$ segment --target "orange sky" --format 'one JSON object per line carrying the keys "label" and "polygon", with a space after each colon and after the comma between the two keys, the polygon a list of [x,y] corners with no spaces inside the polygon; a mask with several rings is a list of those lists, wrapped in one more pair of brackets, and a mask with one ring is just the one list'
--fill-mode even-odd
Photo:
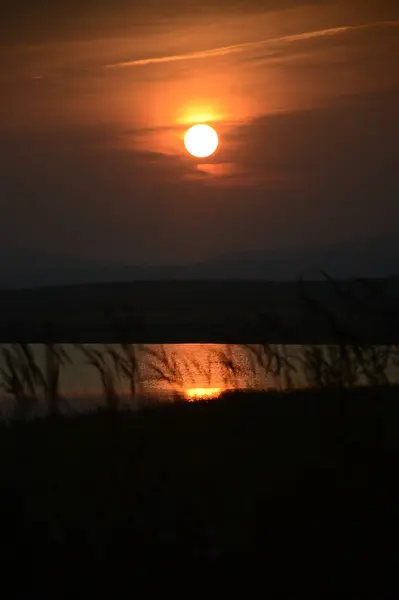
{"label": "orange sky", "polygon": [[[387,208],[390,218],[376,212],[370,223],[352,219],[358,209],[343,200],[340,208],[327,196],[340,180],[345,193],[357,198],[371,187],[360,181],[356,162],[350,174],[342,158],[342,147],[348,146],[348,161],[361,154],[362,138],[390,147],[392,130],[388,123],[399,87],[399,9],[394,2],[325,1],[304,3],[286,1],[279,3],[252,2],[250,11],[216,0],[200,12],[194,1],[178,16],[150,3],[146,12],[136,7],[122,11],[122,0],[112,8],[93,1],[81,16],[60,8],[55,19],[43,0],[41,13],[26,31],[29,13],[19,23],[17,15],[6,15],[7,35],[1,42],[2,61],[0,111],[2,197],[17,199],[2,202],[10,222],[4,225],[3,240],[14,227],[20,227],[27,244],[46,244],[50,248],[67,250],[71,235],[85,256],[95,247],[99,254],[153,262],[161,255],[167,260],[196,259],[222,250],[221,239],[232,250],[238,238],[243,248],[302,238],[335,237],[328,225],[346,222],[346,236],[366,231],[371,223],[385,228],[384,219],[393,222],[392,201]],[[197,165],[184,153],[182,136],[188,123],[210,119],[220,133],[220,149],[208,163]],[[347,119],[353,130],[345,144],[337,137],[337,125]],[[332,140],[331,154],[320,167],[318,160],[325,150],[323,135]],[[369,109],[373,119],[387,119],[366,133]],[[394,170],[383,178],[390,190],[395,190]],[[36,216],[45,214],[49,227],[44,235]],[[323,196],[327,208],[321,213],[315,199]],[[376,140],[377,132],[386,128],[386,137]],[[62,230],[49,234],[50,229],[62,222]],[[201,241],[208,230],[208,246]],[[375,106],[380,106],[382,115],[375,115]],[[158,233],[156,243],[151,235],[155,229]],[[348,111],[340,108],[349,101]]]}
{"label": "orange sky", "polygon": [[[38,128],[59,126],[108,124],[122,128],[149,128],[168,127],[205,117],[231,121],[242,121],[278,110],[293,110],[327,101],[335,96],[385,86],[393,73],[387,72],[385,81],[378,64],[373,65],[367,60],[375,50],[389,54],[397,38],[399,21],[395,12],[371,9],[373,2],[359,9],[360,3],[347,0],[282,10],[259,11],[255,14],[213,13],[208,17],[183,16],[160,23],[149,18],[145,25],[125,27],[119,36],[114,28],[106,35],[81,34],[81,39],[67,39],[31,44],[10,44],[4,55],[2,77],[6,92],[3,101],[10,114],[3,126]],[[357,64],[362,56],[366,59],[363,65]],[[326,67],[309,73],[318,65]],[[159,150],[165,147],[159,138]]]}

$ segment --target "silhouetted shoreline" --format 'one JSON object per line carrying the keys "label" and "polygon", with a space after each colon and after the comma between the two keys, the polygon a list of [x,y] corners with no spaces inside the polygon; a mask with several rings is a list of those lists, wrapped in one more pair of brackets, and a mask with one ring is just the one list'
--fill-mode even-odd
{"label": "silhouetted shoreline", "polygon": [[[127,412],[112,415],[106,412],[60,419],[44,419],[27,423],[0,424],[0,495],[1,546],[8,562],[16,561],[22,570],[28,565],[43,581],[56,575],[59,581],[93,577],[94,589],[137,568],[157,573],[156,569],[220,565],[237,562],[267,565],[269,587],[281,576],[280,590],[297,588],[296,574],[313,572],[310,589],[318,589],[317,581],[332,578],[339,591],[364,590],[379,581],[382,590],[386,588],[398,532],[396,509],[399,498],[396,473],[399,456],[399,388],[381,387],[345,390],[227,393],[219,400],[163,406],[136,414]],[[132,586],[145,572],[139,572],[127,585]]]}

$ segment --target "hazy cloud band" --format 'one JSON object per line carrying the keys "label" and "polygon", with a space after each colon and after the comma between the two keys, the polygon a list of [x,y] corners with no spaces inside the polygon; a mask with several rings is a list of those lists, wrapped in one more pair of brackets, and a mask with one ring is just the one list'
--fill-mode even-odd
{"label": "hazy cloud band", "polygon": [[274,44],[295,42],[338,35],[351,31],[381,27],[399,27],[399,20],[393,21],[384,21],[373,23],[343,26],[313,31],[273,38],[266,39],[252,42],[248,42],[189,53],[147,58],[121,62],[105,65],[104,68],[112,69],[133,67],[164,63],[208,58],[215,56],[219,56],[241,52],[250,49]]}

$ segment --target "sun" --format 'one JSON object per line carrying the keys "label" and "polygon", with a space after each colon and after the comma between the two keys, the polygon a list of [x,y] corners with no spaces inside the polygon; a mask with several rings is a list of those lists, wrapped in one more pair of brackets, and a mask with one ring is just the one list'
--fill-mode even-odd
{"label": "sun", "polygon": [[195,157],[200,158],[208,157],[215,152],[219,144],[218,136],[215,130],[211,126],[204,124],[197,124],[188,129],[184,137],[184,143],[188,152]]}

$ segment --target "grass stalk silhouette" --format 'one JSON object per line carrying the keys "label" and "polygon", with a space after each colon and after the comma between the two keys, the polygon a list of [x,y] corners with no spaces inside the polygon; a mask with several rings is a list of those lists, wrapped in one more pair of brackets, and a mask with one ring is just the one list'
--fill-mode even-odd
{"label": "grass stalk silhouette", "polygon": [[133,408],[138,409],[137,398],[137,393],[141,378],[141,366],[140,355],[143,351],[144,348],[142,344],[135,344],[121,343],[115,348],[108,350],[108,352],[112,359],[114,364],[116,374],[121,382],[127,381],[130,395],[130,400]]}
{"label": "grass stalk silhouette", "polygon": [[21,417],[25,417],[41,404],[45,405],[48,416],[57,416],[60,411],[60,400],[59,379],[61,367],[72,361],[61,344],[44,344],[45,360],[45,367],[40,367],[31,345],[23,343],[13,343],[2,348],[2,364],[0,368],[0,385],[6,393],[15,400],[15,414]]}
{"label": "grass stalk silhouette", "polygon": [[155,349],[151,347],[145,347],[144,355],[148,358],[150,358],[148,365],[150,373],[158,382],[165,383],[169,386],[171,391],[175,391],[180,394],[184,392],[186,381],[186,369],[184,363],[182,365],[175,351],[167,352],[164,345],[161,345],[159,349]]}
{"label": "grass stalk silhouette", "polygon": [[82,344],[78,344],[77,347],[84,356],[86,364],[92,367],[96,371],[100,378],[105,402],[107,410],[112,414],[116,413],[118,411],[120,404],[120,396],[117,389],[117,375],[114,361],[110,359],[111,355],[111,351],[109,349],[101,350],[94,348],[92,348]]}

